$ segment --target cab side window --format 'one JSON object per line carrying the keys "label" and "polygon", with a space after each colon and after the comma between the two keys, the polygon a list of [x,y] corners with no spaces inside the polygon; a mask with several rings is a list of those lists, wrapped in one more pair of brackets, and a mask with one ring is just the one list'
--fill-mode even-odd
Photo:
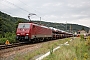
{"label": "cab side window", "polygon": [[33,28],[35,28],[35,25],[33,25]]}

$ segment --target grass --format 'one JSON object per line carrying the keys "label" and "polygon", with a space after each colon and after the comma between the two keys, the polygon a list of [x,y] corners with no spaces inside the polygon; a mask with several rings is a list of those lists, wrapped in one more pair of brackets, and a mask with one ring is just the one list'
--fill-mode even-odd
{"label": "grass", "polygon": [[[50,55],[47,57],[42,60],[90,60],[90,48],[89,50],[90,46],[90,45],[86,45],[89,43],[86,44],[86,43],[88,40],[85,41],[82,37],[80,38],[74,38],[76,39],[71,42],[68,43],[71,45],[67,46],[63,46],[52,54],[53,55]],[[82,39],[82,40],[81,41],[81,39]]]}
{"label": "grass", "polygon": [[31,52],[27,52],[29,53],[23,55],[23,56],[21,55],[17,55],[14,59],[15,60],[29,60],[36,56],[43,54],[44,54],[49,51],[50,51],[51,48],[52,50],[52,46],[54,48],[58,46],[60,44],[62,44],[71,39],[69,38],[64,38],[66,39],[61,39],[54,41],[48,41],[46,44],[46,42],[42,44],[41,48],[39,48],[36,50]]}

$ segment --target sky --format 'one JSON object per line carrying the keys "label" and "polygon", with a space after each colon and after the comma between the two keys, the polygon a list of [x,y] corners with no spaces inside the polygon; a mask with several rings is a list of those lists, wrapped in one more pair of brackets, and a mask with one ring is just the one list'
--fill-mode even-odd
{"label": "sky", "polygon": [[28,14],[29,14],[33,13],[37,15],[32,15],[32,16],[30,15],[31,20],[38,20],[39,22],[41,16],[41,20],[44,21],[49,22],[64,23],[69,23],[83,25],[89,27],[90,27],[90,0],[0,0],[0,11],[1,11],[10,15],[14,17],[19,17],[23,18],[28,19]]}

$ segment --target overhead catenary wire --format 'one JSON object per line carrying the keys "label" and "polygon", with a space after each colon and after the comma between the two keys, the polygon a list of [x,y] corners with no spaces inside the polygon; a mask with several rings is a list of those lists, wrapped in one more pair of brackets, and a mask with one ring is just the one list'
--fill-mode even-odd
{"label": "overhead catenary wire", "polygon": [[[24,9],[21,7],[7,0],[3,0],[3,1],[16,7],[28,13],[29,14],[34,14],[28,11],[29,10]],[[17,0],[20,2],[25,5],[29,7],[28,5],[20,0]],[[42,16],[40,16],[37,14],[35,15],[40,18]],[[37,13],[38,11],[37,11],[34,9]],[[44,19],[44,20],[45,20],[46,19]],[[43,19],[43,18],[42,18],[42,19]]]}
{"label": "overhead catenary wire", "polygon": [[29,7],[29,6],[20,0],[17,0],[20,2],[25,5]]}
{"label": "overhead catenary wire", "polygon": [[[11,9],[12,7],[9,6],[3,3],[2,3],[4,0],[1,0],[1,2],[0,2],[0,6],[4,7],[4,8],[10,8]],[[10,12],[5,9],[2,9],[0,8],[0,10],[1,12],[8,13],[9,15],[17,15]],[[4,7],[5,6],[5,7]]]}
{"label": "overhead catenary wire", "polygon": [[[6,12],[11,15],[17,15],[15,14],[10,12],[4,9],[3,11],[0,7],[0,11],[5,12],[6,14]],[[9,6],[2,3],[1,4],[0,2],[1,6],[5,7],[4,6],[8,8],[13,8]]]}
{"label": "overhead catenary wire", "polygon": [[[30,7],[30,6],[26,4],[27,3],[20,1],[22,0],[17,0],[28,7]],[[32,9],[35,11],[41,13],[35,9]],[[37,17],[42,17],[40,16],[36,14]]]}
{"label": "overhead catenary wire", "polygon": [[[7,13],[10,15],[17,15],[15,14],[10,12],[4,9],[4,10],[0,8],[1,13],[2,12]],[[11,7],[4,4],[0,3],[3,7],[4,6],[11,8]]]}
{"label": "overhead catenary wire", "polygon": [[[9,2],[10,1],[5,0],[6,2],[22,10],[27,12],[29,14],[35,14],[30,12],[29,11],[18,6],[13,3]],[[29,7],[29,6],[20,0],[17,1],[19,1],[25,5]],[[36,14],[37,17],[41,17],[39,16]],[[36,11],[36,10],[35,9],[35,11]]]}
{"label": "overhead catenary wire", "polygon": [[20,7],[9,1],[5,0],[4,1],[6,2],[22,10],[28,13],[32,13],[27,10]]}
{"label": "overhead catenary wire", "polygon": [[[34,13],[29,12],[29,11],[18,6],[11,2],[6,0],[1,0],[4,1],[20,9],[27,12],[27,13],[32,14]],[[20,0],[18,0],[18,1],[27,6],[29,7],[31,6],[29,6],[25,3]],[[37,11],[34,9],[37,13],[39,11]],[[38,17],[41,17],[37,15],[35,15]]]}
{"label": "overhead catenary wire", "polygon": [[29,14],[35,14],[33,13],[32,13],[27,10],[22,8],[23,7],[18,6],[11,2],[6,0],[2,0],[5,2],[18,8],[22,10],[23,11],[27,12]]}
{"label": "overhead catenary wire", "polygon": [[[30,6],[26,4],[27,3],[20,1],[22,0],[17,0],[28,7],[30,7]],[[34,11],[38,12],[40,12],[35,9],[33,9]]]}

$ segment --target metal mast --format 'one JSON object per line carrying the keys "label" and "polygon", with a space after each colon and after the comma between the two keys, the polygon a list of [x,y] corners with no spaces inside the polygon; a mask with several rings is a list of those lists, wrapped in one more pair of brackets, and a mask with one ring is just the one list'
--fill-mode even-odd
{"label": "metal mast", "polygon": [[31,21],[31,16],[33,15],[37,15],[33,13],[30,13],[28,16],[30,23]]}

